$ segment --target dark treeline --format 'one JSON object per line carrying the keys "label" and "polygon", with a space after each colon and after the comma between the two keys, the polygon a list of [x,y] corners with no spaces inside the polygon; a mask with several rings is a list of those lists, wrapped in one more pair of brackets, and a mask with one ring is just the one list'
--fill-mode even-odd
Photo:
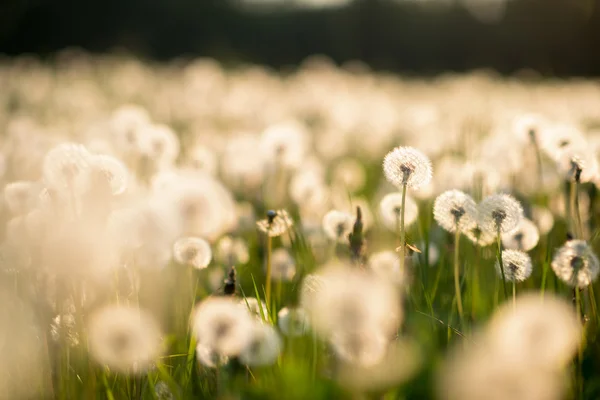
{"label": "dark treeline", "polygon": [[508,3],[505,17],[497,24],[486,24],[476,19],[460,5],[432,8],[410,3],[399,4],[384,0],[358,0],[346,8],[331,10],[305,10],[270,12],[249,12],[236,8],[224,0],[0,0],[0,52],[12,55],[27,52],[45,55],[70,46],[78,46],[93,52],[103,52],[122,47],[143,57],[162,60],[183,56],[213,56],[225,61],[245,61],[268,64],[277,67],[296,64],[311,54],[325,54],[340,62],[357,59],[365,61],[375,68],[424,74],[450,70],[463,71],[478,68],[493,68],[502,73],[513,73],[524,68],[530,68],[548,75],[600,75],[600,0],[513,0]]}

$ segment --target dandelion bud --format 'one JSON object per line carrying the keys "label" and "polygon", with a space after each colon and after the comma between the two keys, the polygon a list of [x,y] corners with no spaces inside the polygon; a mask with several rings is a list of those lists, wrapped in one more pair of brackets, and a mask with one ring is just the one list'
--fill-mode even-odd
{"label": "dandelion bud", "polygon": [[269,236],[274,237],[280,236],[288,230],[293,224],[293,222],[286,210],[276,210],[278,211],[271,210],[267,212],[267,218],[256,222],[258,229]]}
{"label": "dandelion bud", "polygon": [[242,363],[249,366],[263,366],[273,364],[277,359],[282,347],[282,342],[280,337],[276,330],[271,325],[255,322],[250,332],[250,338],[245,347],[242,351],[239,357]]}
{"label": "dandelion bud", "polygon": [[152,365],[161,352],[161,333],[153,317],[149,314],[136,308],[121,306],[107,306],[91,316],[88,328],[88,336],[90,352],[93,358],[99,363],[119,372],[139,374],[148,370]]}
{"label": "dandelion bud", "polygon": [[434,208],[433,212],[435,220],[441,227],[450,232],[454,232],[458,229],[461,231],[468,231],[472,229],[476,226],[477,207],[475,202],[470,196],[459,190],[450,190],[443,193],[437,197],[434,203]]}
{"label": "dandelion bud", "polygon": [[588,243],[582,240],[570,240],[555,252],[551,266],[556,275],[571,287],[585,288],[597,278],[600,271],[600,264],[597,257]]}
{"label": "dandelion bud", "polygon": [[[504,250],[502,253],[502,265],[504,269],[504,274],[507,281],[516,282],[521,282],[527,279],[532,274],[532,265],[531,258],[524,252],[517,250]],[[496,261],[495,267],[499,277],[502,276],[500,264]]]}
{"label": "dandelion bud", "polygon": [[279,328],[284,335],[290,337],[294,337],[301,336],[307,333],[309,329],[308,317],[305,311],[301,308],[293,308],[283,307],[278,314],[278,324]]}
{"label": "dandelion bud", "polygon": [[203,269],[207,267],[211,260],[212,256],[210,245],[203,239],[195,237],[185,237],[176,241],[173,247],[174,258],[179,264],[190,265],[198,269]]}
{"label": "dandelion bud", "polygon": [[432,168],[430,159],[419,151],[410,147],[397,147],[386,155],[383,162],[383,169],[386,179],[395,186],[400,188],[405,185],[411,188],[416,189],[429,183],[432,177]]}
{"label": "dandelion bud", "polygon": [[[402,210],[402,197],[401,193],[391,193],[384,196],[381,201],[379,207],[379,211],[381,219],[386,228],[394,232],[399,228],[398,226]],[[406,195],[405,202],[405,211],[404,220],[405,226],[409,226],[415,222],[418,216],[418,207],[415,201],[410,196]]]}
{"label": "dandelion bud", "polygon": [[516,228],[523,216],[523,209],[519,202],[513,197],[507,194],[495,194],[484,199],[478,206],[478,223],[482,230],[495,235],[497,232],[506,233]]}
{"label": "dandelion bud", "polygon": [[224,283],[223,291],[225,295],[235,295],[236,287],[236,271],[234,266],[232,266],[229,271],[228,276]]}
{"label": "dandelion bud", "polygon": [[323,218],[322,226],[325,233],[329,238],[340,243],[346,243],[348,239],[348,235],[352,230],[355,219],[351,214],[342,211],[334,210],[330,210]]}
{"label": "dandelion bud", "polygon": [[539,240],[539,233],[535,224],[531,221],[529,219],[523,218],[515,229],[502,235],[502,241],[504,246],[509,249],[514,249],[524,251],[529,251],[535,247]]}

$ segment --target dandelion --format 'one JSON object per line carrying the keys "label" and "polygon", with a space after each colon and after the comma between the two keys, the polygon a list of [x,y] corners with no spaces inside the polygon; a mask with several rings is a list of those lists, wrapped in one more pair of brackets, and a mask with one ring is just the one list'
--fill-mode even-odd
{"label": "dandelion", "polygon": [[543,207],[535,206],[532,209],[532,218],[536,225],[541,235],[547,235],[552,229],[554,225],[554,218],[552,212],[548,209]]}
{"label": "dandelion", "polygon": [[158,400],[173,400],[176,398],[175,397],[172,392],[168,385],[163,381],[158,381],[154,387],[154,391],[155,395]]}
{"label": "dandelion", "polygon": [[383,279],[388,280],[398,285],[405,283],[406,278],[403,273],[398,255],[393,251],[381,251],[370,255],[367,263],[370,269],[377,275]]}
{"label": "dandelion", "polygon": [[301,308],[292,308],[284,307],[278,312],[277,319],[279,328],[284,335],[290,337],[296,337],[301,336],[307,333],[309,329],[309,323],[307,313]]}
{"label": "dandelion", "polygon": [[343,244],[348,241],[348,236],[352,230],[355,220],[354,216],[346,212],[335,210],[330,210],[323,218],[322,226],[325,233],[329,238]]}
{"label": "dandelion", "polygon": [[84,193],[96,193],[100,190],[107,190],[111,195],[116,196],[125,192],[127,188],[128,184],[129,173],[126,167],[122,162],[115,158],[107,155],[93,155],[89,161],[89,166],[84,173],[79,176],[80,180],[79,185]]}
{"label": "dandelion", "polygon": [[162,350],[160,330],[153,317],[145,311],[136,308],[124,306],[108,306],[97,311],[91,316],[88,327],[88,337],[90,353],[97,362],[119,372],[140,374],[148,370],[160,354]]}
{"label": "dandelion", "polygon": [[92,156],[89,152],[83,145],[72,143],[63,143],[51,149],[44,158],[42,171],[44,183],[48,186],[60,190],[74,190],[75,180],[89,167]]}
{"label": "dandelion", "polygon": [[405,247],[405,211],[406,191],[407,187],[416,189],[427,184],[431,181],[432,173],[432,168],[430,160],[423,154],[414,148],[408,147],[397,147],[386,155],[383,162],[383,169],[386,179],[391,183],[402,190],[400,208],[401,208],[399,229],[400,233],[400,248],[401,268],[404,269]]}
{"label": "dandelion", "polygon": [[516,294],[516,282],[522,282],[528,278],[532,272],[532,264],[531,259],[528,254],[518,250],[509,250],[511,249],[502,251],[502,262],[503,270],[498,261],[495,264],[496,271],[500,277],[509,281],[512,282],[512,286],[513,304],[515,304]]}
{"label": "dandelion", "polygon": [[245,297],[239,301],[240,306],[247,309],[251,314],[253,316],[260,320],[269,320],[269,315],[268,310],[265,302],[259,300],[253,297]]}
{"label": "dandelion", "polygon": [[354,193],[362,188],[366,181],[366,174],[364,168],[361,163],[356,160],[351,158],[347,158],[338,162],[334,168],[333,173],[333,182],[340,184],[350,193]]}
{"label": "dandelion", "polygon": [[198,269],[203,269],[207,267],[211,261],[212,255],[210,245],[203,239],[195,237],[183,237],[176,241],[173,246],[173,254],[176,261],[181,264],[190,265]]}
{"label": "dandelion", "polygon": [[588,243],[582,240],[570,240],[555,252],[551,265],[552,269],[559,278],[570,286],[581,289],[587,287],[597,278],[600,271],[600,263],[597,257]]}
{"label": "dandelion", "polygon": [[230,266],[246,264],[249,260],[249,252],[245,241],[240,238],[234,238],[230,236],[225,236],[219,240],[216,246],[215,257],[217,261],[226,266]]}
{"label": "dandelion", "polygon": [[10,212],[14,215],[22,215],[26,214],[33,209],[37,202],[37,198],[41,189],[36,183],[28,181],[17,181],[6,184],[4,188],[4,198]]}
{"label": "dandelion", "polygon": [[490,234],[496,233],[497,244],[498,250],[497,261],[500,267],[505,298],[508,297],[502,253],[503,252],[501,240],[501,234],[511,231],[517,227],[523,217],[523,210],[519,202],[511,196],[507,194],[495,194],[484,199],[478,206],[478,224],[482,230]]}
{"label": "dandelion", "polygon": [[459,190],[450,190],[443,193],[436,198],[433,211],[436,222],[447,231],[455,233],[454,242],[454,277],[455,291],[457,302],[457,307],[459,315],[462,321],[463,313],[459,275],[459,253],[460,235],[461,231],[468,231],[472,229],[476,226],[476,206],[475,202],[470,196]]}
{"label": "dandelion", "polygon": [[293,224],[293,223],[286,210],[269,210],[267,213],[267,218],[256,222],[259,230],[266,234],[267,245],[266,254],[266,286],[265,290],[267,303],[270,304],[271,296],[271,281],[272,265],[271,261],[272,243],[272,237],[276,237],[281,235],[287,231]]}
{"label": "dandelion", "polygon": [[280,337],[276,330],[270,325],[258,322],[255,322],[249,333],[250,338],[239,356],[240,362],[249,366],[259,366],[272,365],[277,359],[282,347],[282,342]]}
{"label": "dandelion", "polygon": [[397,147],[386,155],[383,162],[383,169],[386,179],[398,188],[409,187],[413,189],[417,189],[422,186],[426,185],[432,179],[432,168],[430,159],[419,151],[410,147]]}
{"label": "dandelion", "polygon": [[[399,236],[401,215],[403,210],[402,205],[402,194],[397,192],[385,195],[380,202],[379,207],[379,213],[382,221],[386,228],[394,232]],[[418,208],[417,204],[408,194],[405,199],[404,218],[404,222],[405,226],[410,226],[417,220],[418,214]]]}
{"label": "dandelion", "polygon": [[224,297],[210,298],[199,303],[193,312],[192,319],[192,330],[198,342],[215,350],[218,354],[226,356],[237,356],[246,346],[250,338],[248,334],[253,325],[254,321],[246,308],[240,307],[239,302],[233,299]]}
{"label": "dandelion", "polygon": [[497,237],[489,232],[484,230],[478,225],[468,231],[464,232],[465,236],[472,242],[478,246],[485,247],[490,245],[497,241]]}
{"label": "dandelion", "polygon": [[539,233],[535,224],[530,220],[524,217],[513,231],[502,234],[502,243],[506,248],[524,251],[529,251],[537,245],[539,240]]}
{"label": "dandelion", "polygon": [[334,333],[330,340],[333,349],[336,355],[342,360],[349,363],[363,367],[373,366],[382,360],[388,348],[389,341],[383,332],[371,329],[367,330],[355,330],[339,331]]}
{"label": "dandelion", "polygon": [[279,248],[273,252],[272,257],[272,278],[279,281],[291,281],[294,277],[296,273],[296,264],[293,257],[288,250],[283,248]]}

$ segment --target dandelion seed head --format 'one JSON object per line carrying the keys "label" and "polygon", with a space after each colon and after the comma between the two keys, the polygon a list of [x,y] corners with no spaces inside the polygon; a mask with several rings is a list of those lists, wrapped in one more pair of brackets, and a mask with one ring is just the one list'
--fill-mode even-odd
{"label": "dandelion seed head", "polygon": [[176,261],[181,264],[190,265],[198,269],[203,269],[207,267],[212,258],[212,253],[210,245],[203,239],[195,237],[183,237],[176,241],[173,246],[173,254]]}
{"label": "dandelion seed head", "polygon": [[255,317],[259,320],[265,319],[269,319],[269,313],[265,302],[261,300],[261,301],[253,297],[246,297],[241,299],[240,299],[239,303],[241,307],[247,309],[251,315]]}
{"label": "dandelion seed head", "polygon": [[174,400],[175,398],[171,390],[167,384],[163,381],[158,381],[154,387],[154,392],[158,400]]}
{"label": "dandelion seed head", "polygon": [[299,167],[306,156],[308,144],[308,133],[301,123],[294,121],[288,121],[282,123],[276,124],[269,127],[263,132],[260,141],[260,147],[263,153],[263,156],[266,161],[274,165],[280,165],[286,168],[294,169]]}
{"label": "dandelion seed head", "polygon": [[296,273],[296,264],[294,259],[288,250],[284,248],[279,248],[272,252],[271,265],[271,273],[272,279],[276,280],[287,281],[291,281],[294,277]]}
{"label": "dandelion seed head", "polygon": [[478,224],[482,230],[486,231],[491,234],[495,234],[499,231],[503,233],[509,232],[516,228],[523,217],[523,209],[519,202],[513,197],[507,194],[497,194],[486,197],[478,206]]}
{"label": "dandelion seed head", "polygon": [[293,225],[293,221],[290,217],[286,210],[281,209],[276,211],[274,210],[269,210],[267,213],[267,218],[256,222],[258,229],[269,236],[274,237],[280,236],[286,232]]}
{"label": "dandelion seed head", "polygon": [[376,330],[368,330],[353,330],[337,331],[330,337],[330,342],[335,353],[344,362],[366,367],[375,365],[384,357],[389,344],[389,340],[384,333]]}
{"label": "dandelion seed head", "polygon": [[255,322],[249,334],[250,338],[245,347],[242,351],[239,356],[241,363],[250,366],[262,366],[274,364],[282,350],[282,341],[276,330],[270,325],[259,322]]}
{"label": "dandelion seed head", "polygon": [[202,343],[198,343],[196,347],[196,357],[199,363],[203,366],[209,368],[217,368],[228,363],[229,357],[223,355],[219,355],[215,350],[206,345]]}
{"label": "dandelion seed head", "polygon": [[59,191],[74,190],[75,183],[76,179],[88,169],[91,161],[92,155],[83,145],[72,143],[64,143],[56,146],[47,152],[44,158],[42,170],[43,180],[46,185]]}
{"label": "dandelion seed head", "polygon": [[348,239],[348,235],[352,230],[355,221],[355,217],[347,212],[336,210],[331,210],[324,215],[322,223],[323,230],[327,236],[327,237],[340,243],[347,243]]}
{"label": "dandelion seed head", "polygon": [[120,161],[114,157],[106,155],[94,155],[90,157],[89,166],[84,173],[80,175],[78,184],[81,188],[81,192],[87,192],[97,190],[99,186],[101,191],[106,187],[112,195],[116,196],[125,192],[128,186],[129,177],[129,173],[126,166]]}
{"label": "dandelion seed head", "polygon": [[41,187],[35,183],[28,181],[15,181],[5,185],[4,190],[4,199],[8,208],[13,215],[23,215],[32,210],[36,206]]}
{"label": "dandelion seed head", "polygon": [[237,356],[247,344],[250,338],[248,333],[251,328],[252,330],[253,318],[246,307],[241,307],[239,301],[225,297],[214,297],[205,300],[198,304],[193,312],[192,319],[192,330],[198,342],[214,350],[219,354],[225,356]]}
{"label": "dandelion seed head", "polygon": [[[379,207],[379,213],[382,221],[386,228],[394,232],[397,230],[397,226],[402,210],[402,197],[401,193],[393,192],[395,193],[390,193],[384,196],[380,202]],[[419,210],[417,204],[410,196],[406,195],[405,202],[405,210],[404,219],[405,227],[412,225],[417,219]]]}
{"label": "dandelion seed head", "polygon": [[[522,251],[509,249],[502,252],[502,257],[505,279],[512,282],[521,282],[529,278],[532,272],[532,264],[531,259],[528,254]],[[495,266],[499,278],[503,275],[498,261],[497,260]]]}
{"label": "dandelion seed head", "polygon": [[279,328],[283,334],[288,337],[296,337],[301,336],[307,333],[310,327],[307,315],[303,308],[292,308],[284,307],[279,311],[277,320]]}
{"label": "dandelion seed head", "polygon": [[597,278],[600,271],[600,263],[597,257],[588,243],[582,240],[570,240],[555,252],[551,265],[552,269],[559,278],[572,287],[583,288],[587,287]]}
{"label": "dandelion seed head", "polygon": [[450,190],[443,193],[437,197],[434,203],[434,208],[433,212],[435,220],[441,227],[450,232],[454,232],[458,229],[465,232],[473,229],[476,225],[477,211],[477,207],[474,200],[470,196],[459,190]]}
{"label": "dandelion seed head", "polygon": [[400,285],[406,282],[406,276],[401,272],[400,259],[397,253],[393,251],[380,251],[370,255],[367,263],[369,268],[382,279],[391,281],[395,284]]}
{"label": "dandelion seed head", "polygon": [[347,158],[338,162],[335,166],[333,172],[333,180],[334,184],[342,185],[345,189],[351,193],[353,193],[361,189],[364,185],[366,181],[366,174],[364,168],[360,162],[352,158]]}
{"label": "dandelion seed head", "polygon": [[384,174],[387,180],[394,185],[399,188],[405,185],[411,188],[416,189],[429,183],[432,177],[432,168],[430,159],[419,151],[410,147],[397,147],[386,155],[383,162],[383,168]]}
{"label": "dandelion seed head", "polygon": [[530,220],[523,217],[515,229],[502,235],[502,241],[504,246],[509,249],[525,251],[530,251],[538,244],[539,238],[539,233],[535,224]]}
{"label": "dandelion seed head", "polygon": [[217,244],[215,253],[215,257],[218,262],[226,266],[245,265],[249,260],[249,252],[245,241],[240,238],[234,238],[230,236],[222,237]]}
{"label": "dandelion seed head", "polygon": [[91,316],[88,327],[88,336],[90,353],[97,362],[119,372],[127,373],[140,374],[148,370],[153,364],[162,351],[162,343],[161,334],[157,324],[152,316],[146,312],[133,307],[121,306],[108,306],[97,311]]}
{"label": "dandelion seed head", "polygon": [[488,231],[483,229],[478,225],[468,231],[463,232],[467,238],[475,244],[481,247],[485,247],[495,243],[497,238],[494,234]]}
{"label": "dandelion seed head", "polygon": [[552,213],[549,209],[542,207],[538,206],[534,206],[532,209],[532,218],[536,225],[539,230],[539,234],[544,235],[548,234],[554,226],[554,217]]}

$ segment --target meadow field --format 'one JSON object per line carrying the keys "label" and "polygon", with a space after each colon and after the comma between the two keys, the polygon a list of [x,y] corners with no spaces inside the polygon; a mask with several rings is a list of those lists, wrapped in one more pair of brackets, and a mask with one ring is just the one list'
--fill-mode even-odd
{"label": "meadow field", "polygon": [[93,55],[71,50],[43,60],[29,56],[0,59],[0,175],[4,189],[0,209],[3,232],[0,248],[0,399],[326,399],[553,400],[600,399],[600,321],[597,310],[600,222],[600,82],[589,79],[508,78],[486,71],[421,78],[374,71],[357,61],[340,66],[323,57],[313,56],[297,67],[277,71],[257,65],[223,65],[211,59],[182,59],[163,64],[123,55]]}

